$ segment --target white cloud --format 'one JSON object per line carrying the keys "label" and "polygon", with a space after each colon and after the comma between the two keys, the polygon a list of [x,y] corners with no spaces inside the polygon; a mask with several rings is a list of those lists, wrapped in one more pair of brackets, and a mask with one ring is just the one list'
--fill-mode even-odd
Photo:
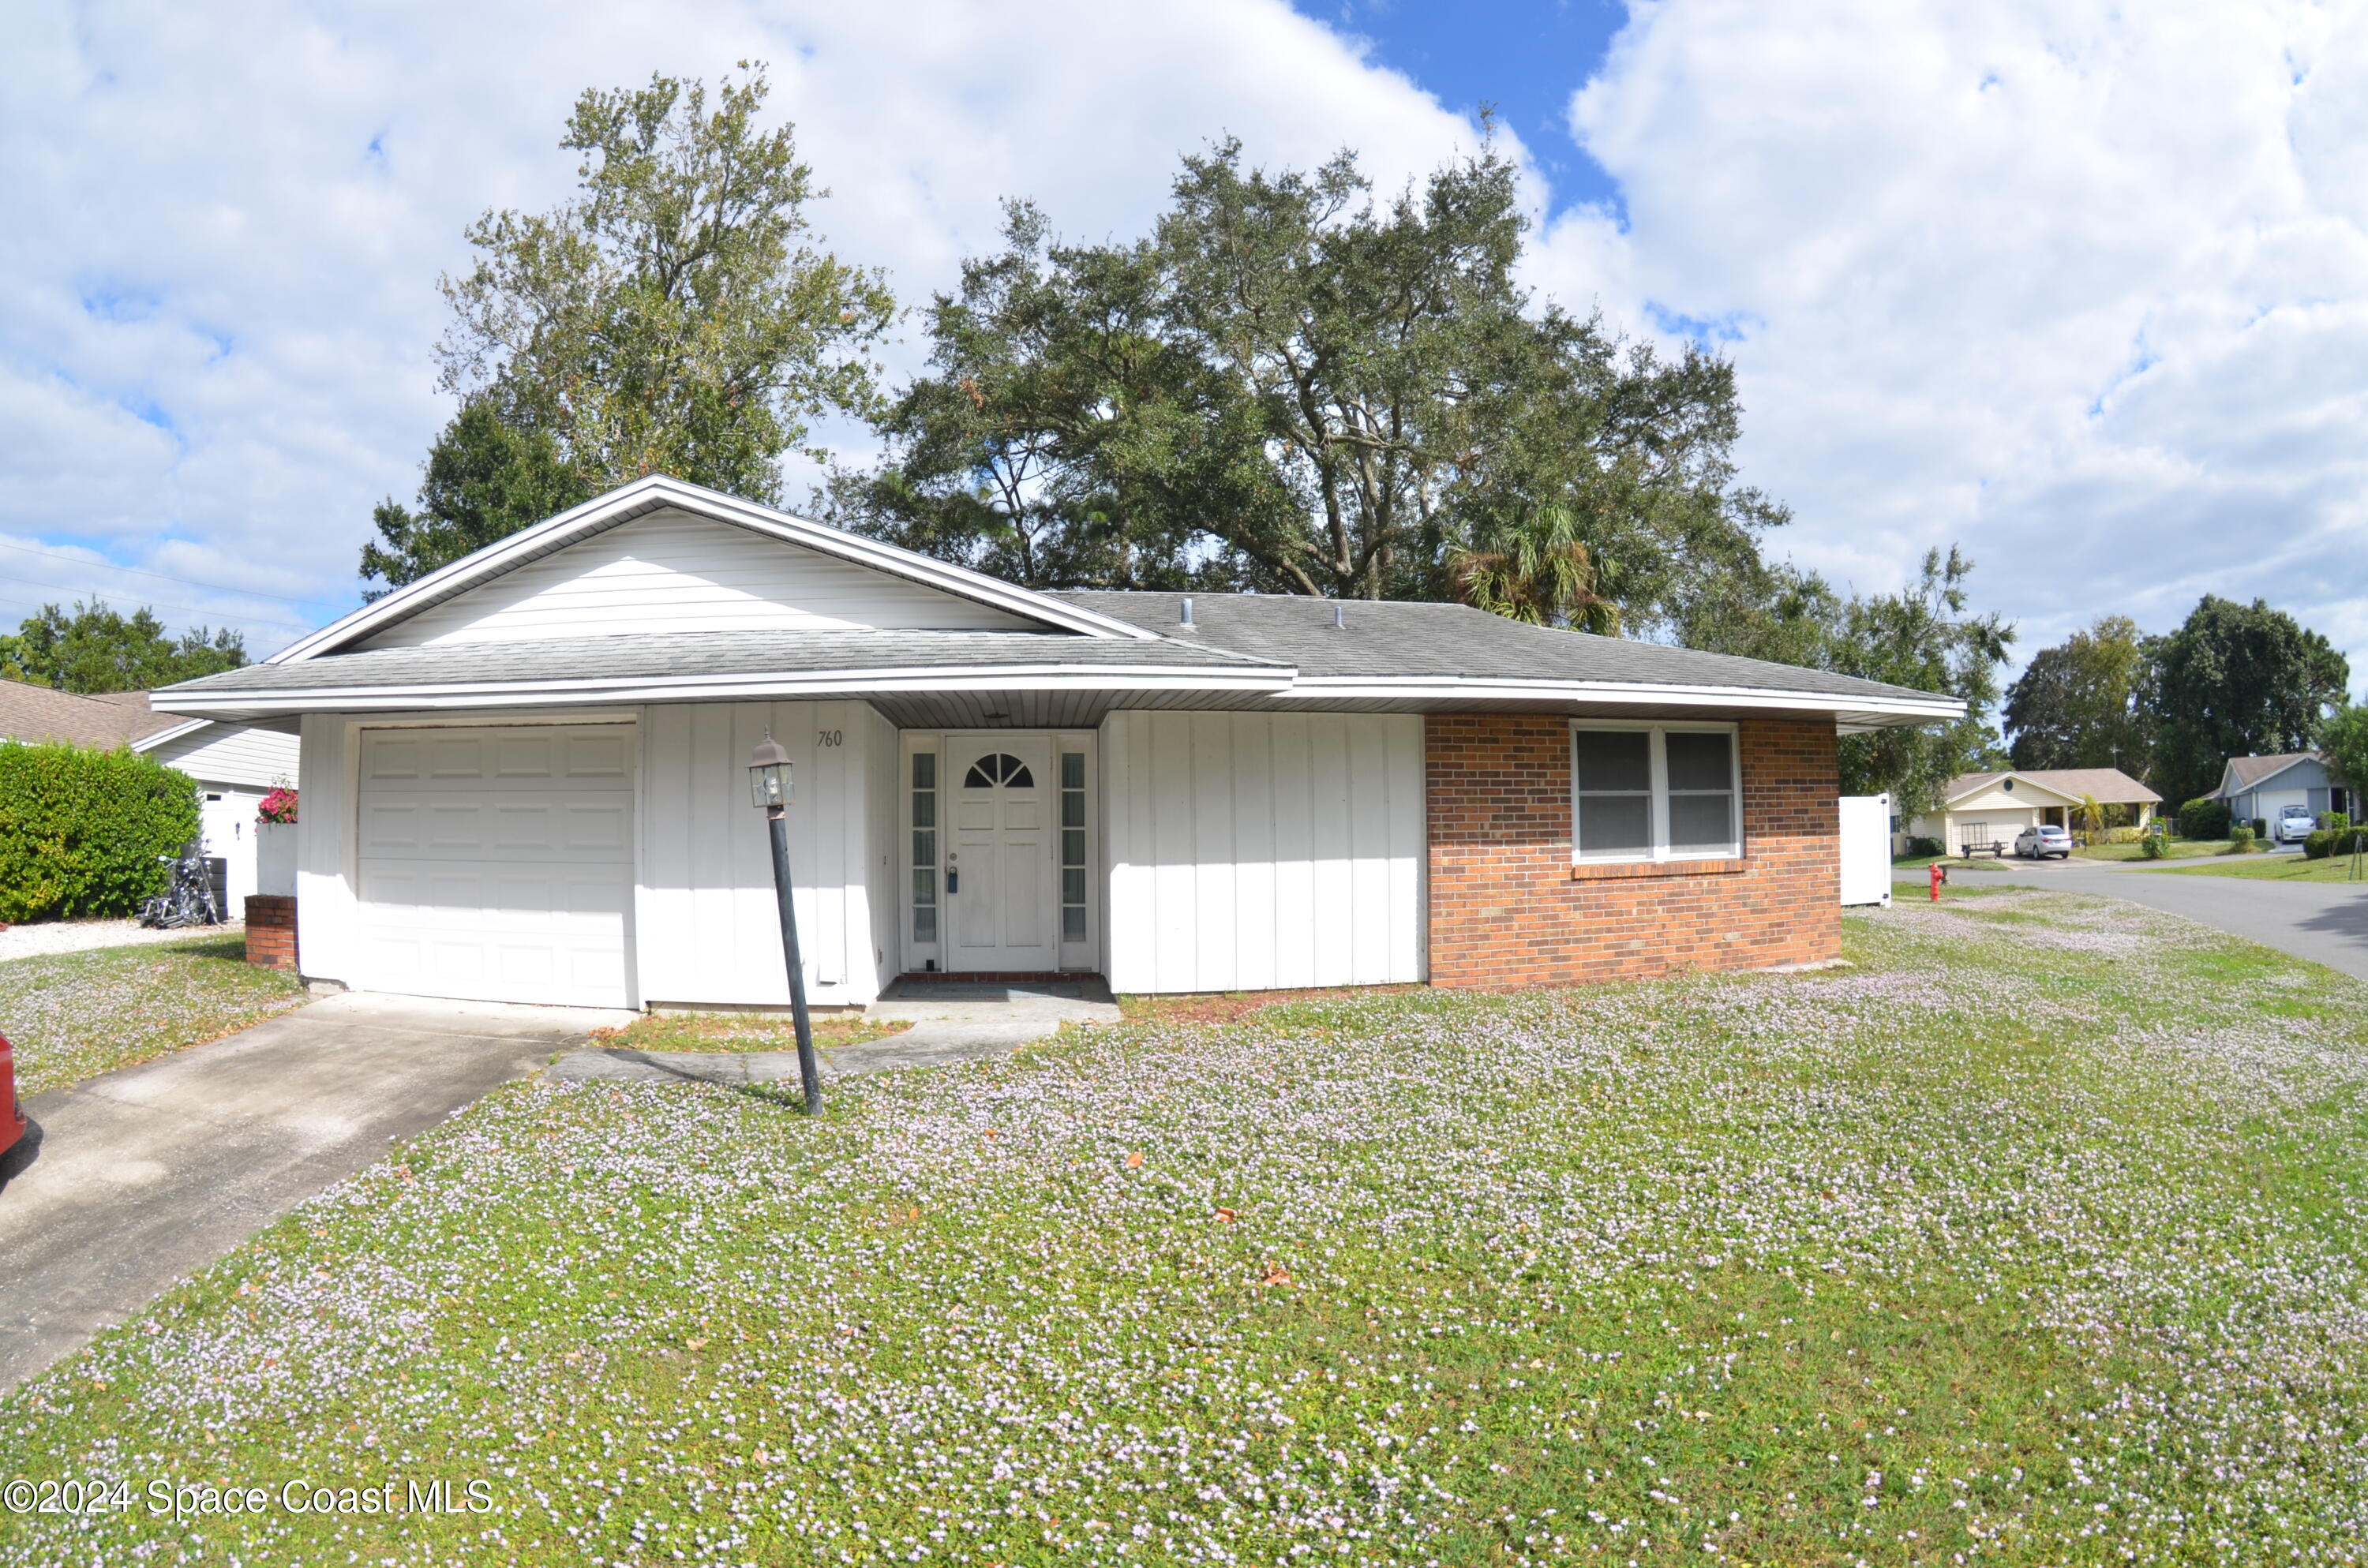
{"label": "white cloud", "polygon": [[1789,546],[1804,560],[1869,589],[1900,581],[1925,543],[1966,542],[1982,597],[2021,619],[2025,653],[2109,610],[2168,631],[2204,591],[2268,598],[2331,635],[2368,676],[2362,534],[2368,344],[2368,41],[2352,11],[2283,5],[1905,6],[1868,0],[1767,6],[1741,0],[1641,3],[1600,73],[1573,100],[1573,130],[1621,184],[1630,224],[1582,210],[1553,228],[1533,264],[1541,282],[1665,335],[1676,320],[1727,325],[1745,403],[1747,472],[1797,510]]}
{"label": "white cloud", "polygon": [[259,605],[199,583],[312,598],[316,615],[350,602],[354,561],[376,500],[415,489],[420,458],[450,408],[434,392],[429,346],[444,324],[436,275],[466,265],[463,226],[488,206],[548,207],[572,188],[575,164],[554,145],[568,106],[585,86],[638,85],[654,70],[715,77],[744,58],[771,62],[775,109],[798,123],[802,152],[832,194],[812,215],[842,256],[884,267],[907,302],[953,283],[959,257],[993,244],[1005,196],[1036,197],[1065,233],[1087,237],[1137,233],[1160,205],[1180,153],[1231,131],[1262,162],[1308,164],[1349,144],[1392,186],[1472,141],[1468,125],[1280,0],[1225,0],[1188,7],[1121,7],[1054,0],[1025,5],[619,4],[178,6],[150,3],[72,6],[53,0],[16,10],[0,116],[0,187],[10,191],[11,222],[0,228],[0,539],[80,542],[182,585],[108,572],[94,550],[69,551],[80,565],[0,547],[0,625],[43,599],[95,589],[249,626],[258,648],[286,640]]}

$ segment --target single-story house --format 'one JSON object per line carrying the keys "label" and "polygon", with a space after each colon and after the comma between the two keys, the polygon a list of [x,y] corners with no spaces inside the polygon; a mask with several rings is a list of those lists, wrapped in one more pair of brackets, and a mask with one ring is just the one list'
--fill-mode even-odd
{"label": "single-story house", "polygon": [[1942,788],[1941,806],[1909,822],[1903,836],[1938,840],[1951,855],[1964,853],[1967,847],[2003,843],[2009,848],[2024,828],[2047,824],[2069,827],[2085,799],[2093,799],[2101,805],[2128,807],[2141,828],[2150,820],[2162,797],[2117,768],[2102,768],[1993,770],[1960,775]]}
{"label": "single-story house", "polygon": [[1839,949],[1837,734],[1958,717],[1954,699],[1781,665],[1527,626],[1457,605],[1117,592],[1039,592],[666,478],[642,479],[399,588],[261,664],[157,692],[158,706],[199,719],[300,726],[304,785],[295,912],[302,971],[359,988],[485,999],[627,1006],[780,1007],[788,998],[764,822],[746,778],[751,751],[768,733],[794,759],[789,839],[807,985],[816,1006],[862,1006],[901,975],[1100,973],[1121,992],[1188,992],[1416,982],[1457,985],[1533,983],[1829,960]]}
{"label": "single-story house", "polygon": [[2227,802],[2233,821],[2272,823],[2284,806],[2301,803],[2317,818],[2323,812],[2351,811],[2351,791],[2336,779],[2328,758],[2322,753],[2311,752],[2232,757],[2226,761],[2222,778],[2209,798]]}
{"label": "single-story house", "polygon": [[277,784],[297,785],[300,744],[294,733],[181,717],[154,710],[146,690],[85,696],[0,678],[0,739],[35,743],[60,742],[103,749],[126,746],[188,775],[199,785],[201,833],[207,855],[223,859],[229,917],[237,918],[245,896],[256,890],[255,819],[262,796]]}

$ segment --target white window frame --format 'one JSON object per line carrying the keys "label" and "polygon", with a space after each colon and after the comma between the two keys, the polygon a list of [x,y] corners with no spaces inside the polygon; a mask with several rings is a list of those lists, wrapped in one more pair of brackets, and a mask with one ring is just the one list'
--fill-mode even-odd
{"label": "white window frame", "polygon": [[[1741,780],[1739,725],[1734,722],[1652,722],[1608,720],[1573,720],[1565,755],[1570,772],[1571,862],[1575,865],[1644,864],[1743,858],[1746,847],[1743,825],[1744,801]],[[1580,733],[1642,733],[1649,736],[1649,845],[1643,850],[1581,852],[1581,809],[1576,740]],[[1728,737],[1736,839],[1720,846],[1675,849],[1670,844],[1666,738],[1670,733],[1721,733]]]}

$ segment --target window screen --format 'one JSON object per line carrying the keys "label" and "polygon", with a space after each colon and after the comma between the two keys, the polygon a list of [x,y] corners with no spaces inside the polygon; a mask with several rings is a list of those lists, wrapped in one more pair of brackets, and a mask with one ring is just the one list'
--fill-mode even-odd
{"label": "window screen", "polygon": [[1577,847],[1580,854],[1645,853],[1651,848],[1651,736],[1645,732],[1581,731],[1575,734]]}
{"label": "window screen", "polygon": [[1726,850],[1736,843],[1732,737],[1725,733],[1671,732],[1665,735],[1670,847],[1674,852]]}

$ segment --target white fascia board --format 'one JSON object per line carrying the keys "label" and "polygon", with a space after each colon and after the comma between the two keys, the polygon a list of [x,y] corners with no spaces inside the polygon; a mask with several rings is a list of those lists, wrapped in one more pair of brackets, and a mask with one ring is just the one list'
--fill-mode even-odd
{"label": "white fascia board", "polygon": [[663,476],[649,476],[529,528],[381,597],[262,661],[273,665],[299,663],[357,642],[450,596],[495,579],[512,568],[664,506],[739,527],[856,564],[1083,635],[1134,641],[1159,641],[1153,631],[992,577]]}
{"label": "white fascia board", "polygon": [[[219,722],[211,719],[197,718],[177,725],[135,739],[129,744],[129,749],[135,753],[145,753]],[[171,711],[160,709],[156,711]]]}
{"label": "white fascia board", "polygon": [[1324,676],[1299,678],[1286,695],[1295,699],[1504,700],[1562,700],[1648,707],[1766,709],[1891,716],[1912,723],[1963,719],[1966,708],[1961,700],[1939,698],[1913,699],[1752,688],[1641,683],[1440,677],[1393,678]]}
{"label": "white fascia board", "polygon": [[908,691],[1199,691],[1279,695],[1289,691],[1292,672],[1287,668],[1178,672],[1171,668],[1049,665],[1030,666],[917,667],[661,677],[629,676],[529,682],[489,682],[257,691],[190,692],[172,699],[175,712],[261,714],[330,710],[347,712],[410,709],[433,710],[550,704],[793,699]]}

